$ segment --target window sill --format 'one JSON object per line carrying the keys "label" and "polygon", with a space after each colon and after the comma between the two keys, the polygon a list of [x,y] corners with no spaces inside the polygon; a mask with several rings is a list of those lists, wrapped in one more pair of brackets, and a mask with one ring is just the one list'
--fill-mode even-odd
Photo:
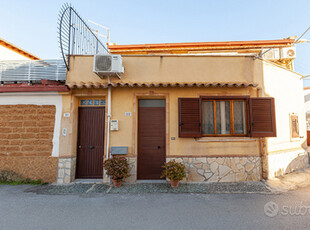
{"label": "window sill", "polygon": [[195,141],[198,142],[245,142],[258,141],[259,139],[260,138],[243,137],[202,137],[200,138],[195,138]]}

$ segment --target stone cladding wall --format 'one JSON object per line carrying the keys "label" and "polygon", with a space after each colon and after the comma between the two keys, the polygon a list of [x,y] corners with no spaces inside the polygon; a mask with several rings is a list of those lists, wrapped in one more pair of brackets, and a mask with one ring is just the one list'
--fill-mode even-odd
{"label": "stone cladding wall", "polygon": [[257,181],[261,180],[261,161],[260,157],[196,157],[198,158],[190,157],[180,157],[176,158],[167,158],[167,162],[171,160],[175,160],[184,164],[186,168],[186,177],[182,182],[232,182],[253,181]]}

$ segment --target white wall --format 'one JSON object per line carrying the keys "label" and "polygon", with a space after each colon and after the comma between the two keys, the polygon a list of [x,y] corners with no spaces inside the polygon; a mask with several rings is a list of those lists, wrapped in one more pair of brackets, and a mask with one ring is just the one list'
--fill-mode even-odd
{"label": "white wall", "polygon": [[8,48],[4,47],[0,45],[0,61],[7,60],[30,60],[30,59],[18,53],[13,51]]}
{"label": "white wall", "polygon": [[[306,120],[304,106],[303,84],[301,79],[301,76],[291,71],[281,68],[269,63],[264,62],[263,71],[263,96],[275,98],[276,121],[277,133],[277,137],[273,138],[267,138],[268,165],[269,169],[269,177],[279,176],[293,171],[307,167],[308,163],[308,159],[306,139],[307,138],[306,129]],[[291,132],[290,115],[292,114],[298,115],[299,127],[299,137],[295,138],[291,138]]]}
{"label": "white wall", "polygon": [[[301,79],[301,76],[293,72],[265,62],[264,65],[264,85],[263,90],[264,96],[275,97],[276,118],[277,134],[277,138],[268,138],[268,152],[282,151],[288,149],[293,150],[291,149],[301,148],[306,140],[306,123],[304,105],[303,84]],[[291,139],[290,116],[293,113],[298,115],[299,127],[299,132],[300,138]]]}
{"label": "white wall", "polygon": [[1,93],[0,96],[0,105],[14,105],[21,104],[26,105],[24,104],[41,105],[55,105],[56,107],[55,120],[53,140],[53,145],[52,156],[54,157],[58,157],[59,155],[59,145],[60,129],[60,125],[62,113],[62,95],[53,92],[51,93],[45,93],[39,92],[41,93]]}

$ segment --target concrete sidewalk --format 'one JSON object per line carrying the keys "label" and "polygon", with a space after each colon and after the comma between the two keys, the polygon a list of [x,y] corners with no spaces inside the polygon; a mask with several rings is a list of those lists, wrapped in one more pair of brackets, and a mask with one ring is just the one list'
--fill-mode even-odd
{"label": "concrete sidewalk", "polygon": [[309,186],[310,186],[310,168],[306,168],[308,169],[298,171],[275,178],[270,179],[265,182],[268,188],[274,193],[281,193],[286,192],[291,190],[295,190],[299,188],[303,188]]}

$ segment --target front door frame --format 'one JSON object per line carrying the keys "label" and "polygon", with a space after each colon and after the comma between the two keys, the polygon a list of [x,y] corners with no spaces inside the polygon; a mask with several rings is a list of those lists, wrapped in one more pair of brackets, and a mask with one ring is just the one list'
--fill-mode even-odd
{"label": "front door frame", "polygon": [[[165,152],[166,160],[169,156],[170,150],[170,110],[169,103],[170,105],[169,97],[169,93],[167,92],[155,92],[151,90],[147,92],[137,93],[135,93],[133,99],[133,109],[134,107],[132,123],[133,122],[132,136],[135,138],[132,138],[132,144],[133,148],[132,148],[135,154],[136,159],[137,161],[138,155],[138,103],[139,99],[165,99],[166,103],[165,112],[166,110],[166,122],[165,126],[166,134],[166,141]],[[136,165],[136,177],[138,172],[137,170],[138,162]]]}
{"label": "front door frame", "polygon": [[[75,154],[74,153],[76,161],[75,159],[74,173],[73,178],[78,180],[76,170],[77,172],[77,159],[78,153],[77,155],[78,149],[78,134],[79,124],[78,119],[79,121],[78,115],[79,107],[93,107],[91,106],[82,106],[80,103],[81,100],[86,99],[93,99],[105,100],[105,105],[103,106],[100,105],[99,107],[103,107],[105,108],[104,121],[105,121],[104,128],[104,137],[103,158],[103,162],[106,158],[106,154],[107,133],[108,126],[107,123],[107,113],[106,108],[107,104],[107,94],[105,93],[92,93],[92,96],[86,96],[85,93],[75,93],[73,97],[72,98],[72,104],[75,115],[71,118],[74,120],[71,121],[73,125],[74,129],[72,137],[72,142],[74,143],[72,147]],[[103,179],[106,177],[103,166],[102,165],[103,178],[99,179]]]}

